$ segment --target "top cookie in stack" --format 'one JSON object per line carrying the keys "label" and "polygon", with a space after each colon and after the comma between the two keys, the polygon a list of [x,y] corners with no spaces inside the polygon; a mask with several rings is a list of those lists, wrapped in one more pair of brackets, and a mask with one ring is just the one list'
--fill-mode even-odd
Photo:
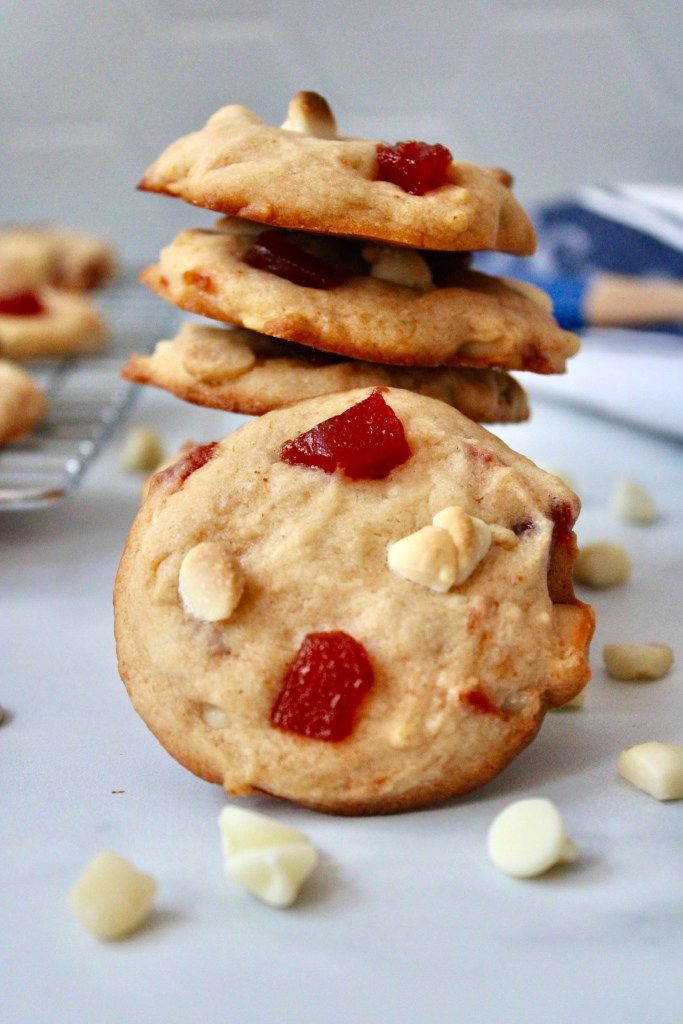
{"label": "top cookie in stack", "polygon": [[557,326],[545,294],[524,283],[484,275],[469,267],[470,252],[484,248],[529,255],[536,245],[532,226],[511,192],[508,173],[455,161],[446,147],[411,141],[391,145],[339,136],[328,104],[315,93],[301,92],[291,100],[287,119],[280,128],[268,126],[244,107],[228,106],[216,113],[202,130],[174,142],[146,172],[140,186],[225,214],[213,229],[183,231],[161,254],[159,262],[143,271],[142,281],[181,308],[242,328],[236,332],[187,324],[176,339],[160,343],[152,356],[134,357],[123,371],[128,378],[162,387],[192,402],[242,412],[264,412],[299,400],[356,386],[391,385],[439,397],[481,423],[523,420],[528,414],[524,392],[506,371],[563,372],[566,360],[578,350],[578,338]]}

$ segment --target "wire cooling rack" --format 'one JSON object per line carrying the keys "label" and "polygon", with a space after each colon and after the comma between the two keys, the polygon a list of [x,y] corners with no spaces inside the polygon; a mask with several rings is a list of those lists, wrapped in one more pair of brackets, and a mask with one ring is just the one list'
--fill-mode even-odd
{"label": "wire cooling rack", "polygon": [[174,310],[154,296],[137,282],[134,272],[130,271],[93,297],[103,311],[111,335],[100,354],[60,360],[32,360],[24,365],[48,394],[49,406],[46,416],[31,436],[0,449],[0,511],[45,507],[58,502],[76,490],[86,469],[94,460],[133,400],[135,386],[120,379],[119,372],[129,353],[147,351],[173,324]]}

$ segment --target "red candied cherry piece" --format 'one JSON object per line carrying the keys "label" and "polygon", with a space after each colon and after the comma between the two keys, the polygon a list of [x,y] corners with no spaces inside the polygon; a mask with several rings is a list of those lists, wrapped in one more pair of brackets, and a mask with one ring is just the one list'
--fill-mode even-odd
{"label": "red candied cherry piece", "polygon": [[34,292],[26,291],[10,295],[0,296],[0,314],[11,316],[34,316],[43,314],[46,308]]}
{"label": "red candied cherry piece", "polygon": [[373,670],[364,647],[344,631],[310,633],[306,636],[286,674],[280,691],[271,710],[270,719],[272,725],[280,729],[314,739],[336,742],[346,739],[353,730],[360,705],[373,684]]}
{"label": "red candied cherry piece", "polygon": [[285,442],[281,449],[281,459],[289,464],[321,469],[330,474],[339,469],[351,479],[383,479],[395,468],[407,461],[412,454],[401,422],[378,390],[374,390],[370,396],[342,413],[323,422],[295,438]]}
{"label": "red candied cherry piece", "polygon": [[189,476],[208,462],[214,455],[218,447],[218,442],[211,442],[201,445],[197,445],[192,448],[176,462],[156,474],[155,479],[157,485],[172,480],[176,485],[176,490],[187,480]]}
{"label": "red candied cherry piece", "polygon": [[322,289],[329,289],[341,283],[344,278],[339,271],[301,248],[289,239],[284,233],[277,230],[267,230],[258,235],[251,247],[244,254],[243,259],[249,266],[269,272],[300,286]]}
{"label": "red candied cherry piece", "polygon": [[396,185],[408,193],[415,195],[422,195],[448,183],[448,174],[452,159],[451,151],[439,144],[432,145],[417,141],[403,141],[391,146],[377,144],[377,171],[376,180],[386,181]]}

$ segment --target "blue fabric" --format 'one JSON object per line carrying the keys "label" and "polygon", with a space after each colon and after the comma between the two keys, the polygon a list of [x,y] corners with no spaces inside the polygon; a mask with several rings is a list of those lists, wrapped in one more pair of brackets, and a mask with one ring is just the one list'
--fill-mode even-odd
{"label": "blue fabric", "polygon": [[[541,205],[532,213],[539,240],[538,251],[533,257],[520,258],[498,253],[476,253],[474,266],[486,272],[530,281],[547,291],[553,300],[555,315],[562,326],[568,329],[577,329],[584,326],[583,305],[587,289],[592,278],[598,273],[609,273],[683,279],[683,252],[652,234],[585,208],[579,197]],[[683,323],[651,328],[683,336]],[[609,197],[611,190],[603,189],[604,194]]]}

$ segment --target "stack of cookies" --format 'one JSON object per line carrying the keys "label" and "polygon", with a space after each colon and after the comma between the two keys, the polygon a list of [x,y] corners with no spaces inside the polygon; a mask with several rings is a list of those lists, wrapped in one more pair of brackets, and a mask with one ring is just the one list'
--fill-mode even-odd
{"label": "stack of cookies", "polygon": [[536,245],[532,225],[512,194],[508,173],[455,162],[446,148],[410,142],[391,147],[366,140],[339,137],[331,110],[322,97],[304,91],[293,98],[283,127],[268,127],[247,109],[230,105],[214,115],[203,129],[172,144],[145,174],[141,186],[226,214],[212,230],[189,230],[181,233],[141,277],[150,288],[183,309],[240,328],[231,331],[187,323],[174,340],[160,342],[153,355],[134,357],[123,370],[128,379],[159,386],[191,402],[242,413],[261,414],[306,398],[360,386],[395,386],[441,399],[477,422],[516,422],[529,416],[523,388],[505,371],[561,372],[579,344],[575,336],[557,327],[546,295],[528,284],[486,276],[469,268],[471,251],[488,249],[529,255]]}
{"label": "stack of cookies", "polygon": [[474,422],[511,422],[528,416],[525,393],[507,371],[561,372],[579,342],[555,324],[545,295],[525,285],[480,274],[468,265],[472,250],[534,251],[534,230],[512,194],[507,173],[455,162],[445,147],[409,141],[392,146],[338,136],[331,110],[316,93],[299,93],[282,128],[269,127],[244,107],[225,107],[201,131],[175,142],[146,173],[141,186],[224,214],[213,230],[186,230],[141,274],[145,284],[183,309],[233,326],[226,329],[191,321],[149,356],[134,356],[123,373],[199,404],[259,415],[222,441],[191,447],[153,477],[123,554],[114,595],[119,668],[135,706],[166,748],[189,769],[238,796],[263,791],[334,813],[379,813],[421,806],[472,789],[494,776],[535,734],[547,709],[571,700],[588,680],[587,648],[594,624],[591,609],[574,599],[572,581],[578,499],[560,480],[542,471]]}

